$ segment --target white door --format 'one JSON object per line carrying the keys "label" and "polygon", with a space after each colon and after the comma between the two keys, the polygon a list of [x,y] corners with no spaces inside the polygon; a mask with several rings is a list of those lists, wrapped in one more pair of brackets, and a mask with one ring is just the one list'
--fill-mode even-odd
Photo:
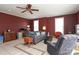
{"label": "white door", "polygon": [[61,18],[55,18],[55,32],[62,32],[60,33],[64,34],[64,17],[59,17]]}

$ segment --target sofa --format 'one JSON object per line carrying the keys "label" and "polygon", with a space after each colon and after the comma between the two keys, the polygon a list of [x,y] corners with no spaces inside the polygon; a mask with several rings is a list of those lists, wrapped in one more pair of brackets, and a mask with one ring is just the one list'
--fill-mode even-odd
{"label": "sofa", "polygon": [[72,52],[75,46],[78,39],[78,36],[77,35],[69,34],[67,35],[62,36],[58,39],[57,43],[53,43],[49,42],[47,44],[47,50],[49,54],[54,55],[70,55]]}
{"label": "sofa", "polygon": [[47,35],[47,32],[34,31],[35,32],[30,31],[28,34],[28,36],[32,37],[33,39],[33,43],[36,44],[41,41],[45,39],[46,39]]}

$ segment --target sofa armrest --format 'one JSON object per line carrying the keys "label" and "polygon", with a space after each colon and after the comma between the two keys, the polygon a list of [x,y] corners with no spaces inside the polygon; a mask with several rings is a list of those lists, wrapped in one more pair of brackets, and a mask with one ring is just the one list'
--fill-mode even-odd
{"label": "sofa armrest", "polygon": [[52,43],[49,41],[47,41],[47,46],[52,47],[52,49],[53,49],[57,50],[55,46],[56,44],[57,43]]}

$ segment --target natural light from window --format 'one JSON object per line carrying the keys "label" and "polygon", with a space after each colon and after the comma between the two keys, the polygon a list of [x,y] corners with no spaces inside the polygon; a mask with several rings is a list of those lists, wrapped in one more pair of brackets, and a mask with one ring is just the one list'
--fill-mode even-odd
{"label": "natural light from window", "polygon": [[39,20],[35,20],[34,23],[34,31],[39,31]]}
{"label": "natural light from window", "polygon": [[59,17],[61,18],[55,18],[55,32],[62,32],[60,33],[64,34],[64,17]]}

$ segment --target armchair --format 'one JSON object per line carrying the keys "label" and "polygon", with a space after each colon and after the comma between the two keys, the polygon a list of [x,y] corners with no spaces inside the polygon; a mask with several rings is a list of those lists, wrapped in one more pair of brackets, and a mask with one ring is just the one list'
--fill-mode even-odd
{"label": "armchair", "polygon": [[53,55],[57,55],[59,52],[59,51],[64,39],[63,37],[60,37],[57,42],[58,43],[52,43],[49,41],[47,41],[47,50],[49,54]]}
{"label": "armchair", "polygon": [[59,38],[56,44],[55,44],[48,42],[47,45],[47,50],[49,54],[54,55],[68,55],[72,53],[72,51],[74,48],[78,38],[76,35],[64,35],[64,36]]}

